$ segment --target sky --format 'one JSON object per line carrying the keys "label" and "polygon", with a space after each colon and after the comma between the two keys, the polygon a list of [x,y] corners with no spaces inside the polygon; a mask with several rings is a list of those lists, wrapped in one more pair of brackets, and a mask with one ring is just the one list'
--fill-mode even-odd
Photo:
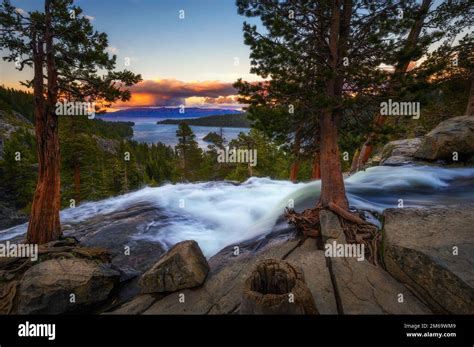
{"label": "sky", "polygon": [[[76,0],[75,4],[81,7],[86,15],[90,18],[95,29],[107,33],[109,38],[109,53],[117,55],[117,69],[128,69],[141,75],[144,81],[132,88],[132,98],[129,102],[117,104],[114,107],[163,106],[178,106],[183,104],[187,106],[207,107],[240,108],[236,101],[236,92],[232,85],[239,77],[249,81],[259,80],[257,76],[250,74],[249,48],[243,44],[242,24],[245,18],[238,15],[235,0]],[[14,69],[14,64],[1,61],[0,66],[1,84],[11,87],[20,87],[19,81],[31,78],[33,72],[29,69],[21,73]],[[43,7],[43,0],[11,0],[12,4],[21,10],[29,11]]]}

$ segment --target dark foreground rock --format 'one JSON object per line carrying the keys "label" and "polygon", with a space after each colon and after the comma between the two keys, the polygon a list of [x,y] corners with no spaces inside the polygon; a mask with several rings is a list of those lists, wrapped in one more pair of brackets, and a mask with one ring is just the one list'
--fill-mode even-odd
{"label": "dark foreground rock", "polygon": [[120,302],[117,295],[122,284],[137,276],[136,272],[130,269],[117,269],[110,262],[111,255],[106,249],[95,247],[83,247],[73,238],[68,237],[38,246],[37,259],[10,257],[0,258],[0,314],[54,314],[70,312],[99,312],[113,300],[120,304],[129,300],[131,296],[125,296]]}
{"label": "dark foreground rock", "polygon": [[384,212],[384,231],[385,235],[384,250],[384,259],[386,267],[391,275],[411,288],[435,313],[468,314],[474,314],[474,206],[460,206],[456,208],[442,208],[420,209],[411,208],[399,209],[389,209]]}
{"label": "dark foreground rock", "polygon": [[[94,261],[83,259],[51,259],[32,267],[24,274],[19,287],[19,299],[18,314],[56,314],[80,310],[106,300],[113,289],[119,282],[120,273],[112,269],[109,264],[98,264]],[[74,298],[73,303],[70,298]]]}
{"label": "dark foreground rock", "polygon": [[142,276],[139,283],[143,293],[173,292],[178,290],[195,287],[201,285],[204,281],[209,271],[209,266],[207,261],[197,243],[198,242],[192,241],[184,241],[177,244],[170,250],[150,269]]}

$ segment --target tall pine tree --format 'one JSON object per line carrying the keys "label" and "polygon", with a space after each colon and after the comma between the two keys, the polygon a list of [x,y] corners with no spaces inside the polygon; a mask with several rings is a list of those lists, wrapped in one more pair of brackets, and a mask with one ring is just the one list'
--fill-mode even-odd
{"label": "tall pine tree", "polygon": [[141,77],[128,71],[115,72],[116,56],[110,57],[105,50],[108,45],[107,35],[94,30],[88,18],[82,14],[81,8],[73,5],[73,0],[44,0],[44,11],[32,11],[27,14],[20,13],[8,0],[4,0],[0,8],[0,47],[8,50],[8,55],[3,59],[15,63],[18,69],[22,70],[26,67],[32,67],[34,72],[33,79],[23,84],[33,89],[35,104],[35,118],[36,146],[39,165],[39,174],[33,201],[27,235],[27,241],[31,243],[46,243],[61,236],[59,213],[60,205],[60,149],[58,131],[58,116],[56,112],[56,103],[61,100],[87,102],[101,102],[105,105],[117,100],[126,100],[130,98],[130,92],[124,88],[140,81]]}

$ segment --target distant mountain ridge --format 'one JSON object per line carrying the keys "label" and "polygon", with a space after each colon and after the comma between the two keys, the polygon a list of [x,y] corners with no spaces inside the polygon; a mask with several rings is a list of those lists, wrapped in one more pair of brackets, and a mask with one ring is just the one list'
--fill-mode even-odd
{"label": "distant mountain ridge", "polygon": [[141,108],[131,108],[118,111],[98,116],[101,118],[108,119],[128,117],[132,118],[135,117],[148,117],[169,119],[170,118],[198,118],[213,115],[242,114],[241,111],[230,109],[216,109],[208,108],[188,107],[184,108],[184,112],[180,113],[180,108],[170,108],[166,107],[152,108],[143,107]]}

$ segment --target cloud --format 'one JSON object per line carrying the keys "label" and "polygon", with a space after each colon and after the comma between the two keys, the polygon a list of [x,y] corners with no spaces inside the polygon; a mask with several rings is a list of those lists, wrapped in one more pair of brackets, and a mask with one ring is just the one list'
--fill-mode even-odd
{"label": "cloud", "polygon": [[206,97],[204,100],[205,103],[214,104],[234,104],[238,102],[238,96],[234,95],[232,96],[221,96],[217,98],[212,98]]}
{"label": "cloud", "polygon": [[21,8],[15,8],[15,11],[21,15],[24,16],[28,15],[27,14],[27,12]]}
{"label": "cloud", "polygon": [[95,20],[95,17],[88,15],[83,16],[91,21],[91,22]]}
{"label": "cloud", "polygon": [[163,79],[159,80],[146,80],[130,88],[132,95],[132,99],[128,102],[119,106],[128,106],[139,107],[154,106],[173,106],[186,105],[186,99],[199,98],[203,98],[206,104],[223,104],[236,103],[235,95],[237,92],[232,83],[228,83],[217,81],[189,82],[185,82],[172,79]]}
{"label": "cloud", "polygon": [[117,55],[119,51],[117,47],[113,46],[108,46],[105,50],[109,53]]}

